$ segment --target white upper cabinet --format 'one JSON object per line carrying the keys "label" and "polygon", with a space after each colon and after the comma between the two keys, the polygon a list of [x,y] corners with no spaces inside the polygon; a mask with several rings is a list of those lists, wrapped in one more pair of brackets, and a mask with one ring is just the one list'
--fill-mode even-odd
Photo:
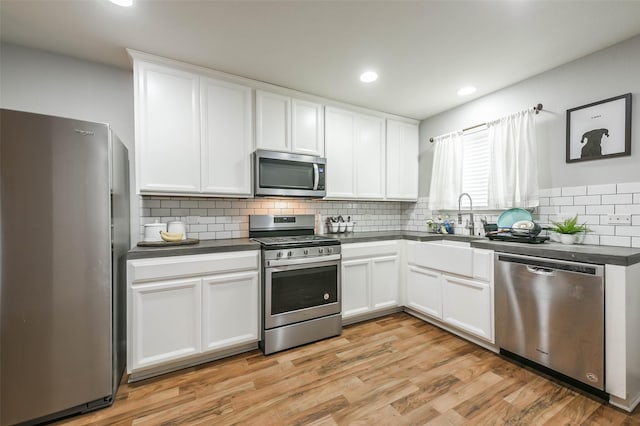
{"label": "white upper cabinet", "polygon": [[169,65],[138,59],[134,56],[134,99],[135,107],[137,192],[143,194],[215,195],[244,197],[251,196],[252,107],[251,88],[211,78],[207,76],[185,71]]}
{"label": "white upper cabinet", "polygon": [[296,99],[292,99],[292,130],[291,135],[292,147],[292,151],[297,153],[321,156],[324,156],[325,149],[324,128],[324,119],[323,106],[319,104],[311,102]]}
{"label": "white upper cabinet", "polygon": [[265,149],[281,151],[291,151],[291,98],[284,96],[258,90],[256,92],[256,147],[260,149]]}
{"label": "white upper cabinet", "polygon": [[251,88],[210,78],[201,78],[201,129],[202,151],[201,161],[202,179],[202,192],[209,194],[221,194],[245,196],[251,196],[252,117]]}
{"label": "white upper cabinet", "polygon": [[326,179],[327,197],[336,198],[356,198],[354,159],[355,129],[355,114],[344,110],[326,107],[326,148],[327,166]]}
{"label": "white upper cabinet", "polygon": [[353,112],[336,108],[328,107],[326,111],[326,146],[327,168],[327,198],[346,199],[384,199],[385,156],[384,119],[377,117]]}
{"label": "white upper cabinet", "polygon": [[390,200],[403,200],[414,201],[418,199],[418,171],[419,139],[418,125],[387,119],[387,126],[386,151],[386,198]]}
{"label": "white upper cabinet", "polygon": [[383,199],[385,190],[384,186],[385,172],[385,141],[384,132],[385,126],[383,118],[358,114],[356,121],[356,144],[355,148],[356,170],[356,190],[358,198],[371,199]]}
{"label": "white upper cabinet", "polygon": [[181,192],[192,193],[200,191],[200,152],[199,77],[191,73],[147,62],[135,61],[134,65],[136,149],[136,171],[138,192]]}
{"label": "white upper cabinet", "polygon": [[322,105],[268,92],[256,90],[256,148],[320,156],[324,155],[324,118]]}

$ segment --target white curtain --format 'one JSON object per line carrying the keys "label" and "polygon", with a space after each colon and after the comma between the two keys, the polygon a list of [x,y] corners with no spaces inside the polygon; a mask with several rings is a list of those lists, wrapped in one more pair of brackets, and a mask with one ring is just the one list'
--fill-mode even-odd
{"label": "white curtain", "polygon": [[434,142],[434,153],[432,173],[429,197],[429,210],[450,210],[457,209],[457,201],[461,191],[463,174],[462,169],[464,157],[463,132],[455,132],[435,138]]}
{"label": "white curtain", "polygon": [[516,207],[527,208],[536,207],[539,203],[538,195],[537,150],[533,110],[525,110],[487,124],[491,164],[489,174],[488,203],[490,209],[500,209]]}

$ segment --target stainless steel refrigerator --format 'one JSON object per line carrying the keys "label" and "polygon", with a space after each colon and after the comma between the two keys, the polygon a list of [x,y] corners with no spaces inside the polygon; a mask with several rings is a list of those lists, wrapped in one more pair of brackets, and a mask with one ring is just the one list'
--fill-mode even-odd
{"label": "stainless steel refrigerator", "polygon": [[3,109],[0,113],[0,305],[0,425],[28,422],[40,422],[112,404],[124,368],[126,344],[125,291],[125,257],[129,247],[129,182],[127,149],[107,125]]}

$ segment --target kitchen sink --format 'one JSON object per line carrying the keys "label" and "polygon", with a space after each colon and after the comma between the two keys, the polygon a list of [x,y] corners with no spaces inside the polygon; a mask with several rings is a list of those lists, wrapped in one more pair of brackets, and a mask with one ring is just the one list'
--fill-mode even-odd
{"label": "kitchen sink", "polygon": [[471,248],[470,243],[465,241],[443,240],[423,242],[416,247],[416,264],[429,268],[470,276],[473,274],[473,248]]}

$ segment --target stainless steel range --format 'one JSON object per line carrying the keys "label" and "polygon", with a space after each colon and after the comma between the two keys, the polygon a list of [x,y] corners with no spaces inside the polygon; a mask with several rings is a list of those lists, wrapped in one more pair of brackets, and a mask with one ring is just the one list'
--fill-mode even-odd
{"label": "stainless steel range", "polygon": [[265,354],[269,354],[311,342],[341,334],[342,329],[341,310],[341,251],[340,240],[314,235],[315,215],[250,215],[249,232],[250,237],[262,245],[262,333],[260,346]]}

